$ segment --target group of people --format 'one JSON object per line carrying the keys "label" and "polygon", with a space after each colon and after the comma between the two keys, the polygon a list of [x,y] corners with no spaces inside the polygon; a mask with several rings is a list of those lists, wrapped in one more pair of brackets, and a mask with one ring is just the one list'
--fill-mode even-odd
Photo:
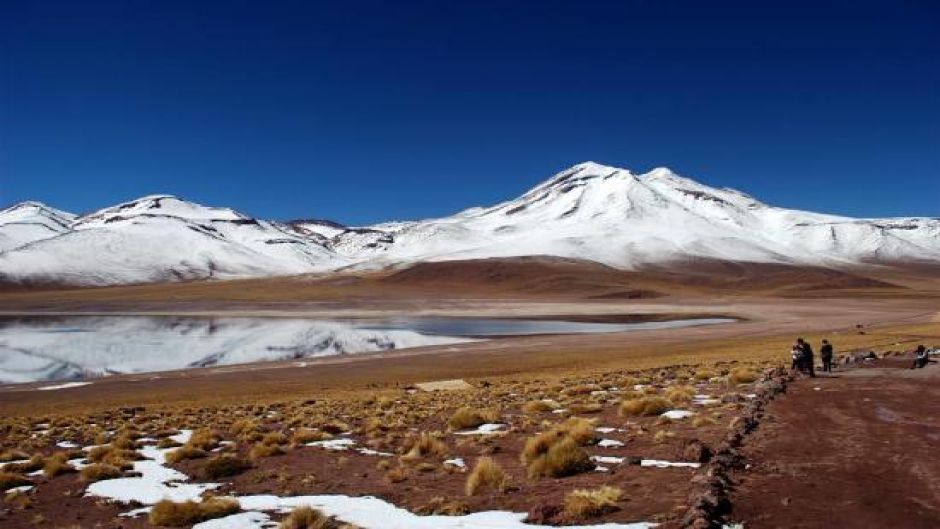
{"label": "group of people", "polygon": [[[791,349],[792,362],[791,369],[805,373],[812,377],[816,377],[815,370],[815,365],[813,348],[809,343],[802,338],[798,338]],[[822,370],[825,372],[832,372],[834,349],[832,345],[827,339],[823,339],[821,343],[820,352],[822,363]],[[911,369],[924,368],[929,363],[935,363],[936,361],[930,359],[930,353],[924,345],[919,345],[915,352],[914,362]],[[873,359],[875,353],[870,353]]]}
{"label": "group of people", "polygon": [[[791,369],[810,374],[808,375],[815,378],[815,365],[813,348],[810,343],[799,337],[791,349],[792,363]],[[823,371],[828,372],[832,371],[834,349],[831,343],[824,338],[821,343],[820,352]]]}

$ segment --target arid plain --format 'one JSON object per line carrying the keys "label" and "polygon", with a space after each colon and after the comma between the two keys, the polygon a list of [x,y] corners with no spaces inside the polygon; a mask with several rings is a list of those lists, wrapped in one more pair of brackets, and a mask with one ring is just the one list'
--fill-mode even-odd
{"label": "arid plain", "polygon": [[[7,288],[0,296],[0,307],[6,316],[88,314],[286,317],[353,319],[405,314],[461,318],[488,317],[613,322],[725,316],[739,321],[716,325],[607,334],[522,336],[384,352],[102,377],[82,387],[36,392],[41,383],[0,386],[3,447],[10,459],[32,458],[17,475],[76,462],[27,478],[33,491],[8,495],[2,520],[4,526],[107,526],[142,527],[163,522],[158,517],[116,518],[127,506],[84,495],[96,478],[81,465],[108,465],[127,480],[137,451],[152,438],[171,449],[171,436],[194,430],[169,465],[196,483],[224,483],[208,495],[374,495],[412,512],[456,515],[492,509],[527,513],[529,523],[656,522],[678,527],[694,524],[744,522],[746,527],[778,527],[772,511],[789,507],[752,499],[762,479],[747,469],[774,466],[773,439],[760,433],[791,413],[788,393],[802,394],[815,382],[786,374],[790,344],[799,335],[816,344],[824,337],[834,342],[841,359],[869,351],[903,356],[918,344],[940,344],[940,274],[929,268],[872,267],[850,271],[707,262],[630,272],[568,259],[526,258],[420,264],[403,270],[269,279],[61,290],[53,285]],[[827,391],[846,391],[840,398],[852,400],[854,366],[840,365],[836,374],[823,380]],[[90,458],[64,446],[104,445],[131,452]],[[918,502],[931,506],[911,527],[937,520],[929,512],[940,504],[935,494]],[[445,391],[422,392],[424,382],[462,380]],[[646,468],[640,461],[696,463],[686,468]],[[215,515],[175,513],[186,527]],[[694,417],[669,419],[660,415],[672,409],[693,410]],[[340,439],[365,451],[323,449]],[[500,424],[498,432],[462,435],[486,424]],[[216,514],[249,515],[245,503]],[[211,467],[235,464],[232,474],[213,475]],[[61,497],[86,509],[56,509]],[[570,451],[557,469],[554,451]],[[888,373],[881,384],[906,384]],[[872,527],[860,516],[852,527]],[[843,424],[825,423],[814,428],[843,428]]]}

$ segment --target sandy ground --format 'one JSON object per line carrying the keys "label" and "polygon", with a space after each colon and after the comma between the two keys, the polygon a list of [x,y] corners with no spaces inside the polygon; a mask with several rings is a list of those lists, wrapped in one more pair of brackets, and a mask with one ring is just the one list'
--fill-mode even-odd
{"label": "sandy ground", "polygon": [[769,416],[748,440],[744,450],[753,467],[741,475],[733,498],[733,520],[744,522],[746,528],[872,528],[901,527],[908,529],[940,528],[940,462],[934,445],[940,440],[940,415],[936,404],[940,398],[940,370],[935,363],[922,370],[909,370],[910,358],[875,362],[875,367],[838,372],[832,376],[802,380],[792,385],[787,395],[768,406]]}

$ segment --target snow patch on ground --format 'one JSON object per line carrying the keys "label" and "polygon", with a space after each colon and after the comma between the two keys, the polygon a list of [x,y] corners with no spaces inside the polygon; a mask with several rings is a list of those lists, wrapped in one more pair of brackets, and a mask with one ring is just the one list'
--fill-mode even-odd
{"label": "snow patch on ground", "polygon": [[641,461],[640,465],[644,467],[669,468],[670,467],[699,468],[702,464],[693,462],[672,462],[661,460],[645,459]]}
{"label": "snow patch on ground", "polygon": [[[176,448],[159,449],[153,446],[144,446],[137,451],[146,459],[134,462],[132,470],[140,476],[120,478],[95,482],[89,485],[86,491],[86,496],[97,496],[124,503],[136,502],[146,505],[152,505],[164,499],[169,499],[176,502],[189,501],[200,501],[203,493],[221,486],[215,483],[182,483],[190,478],[186,475],[166,466],[165,454]],[[184,430],[170,438],[184,445],[192,434],[192,430]]]}
{"label": "snow patch on ground", "polygon": [[695,415],[695,412],[687,410],[669,410],[669,411],[662,413],[661,416],[671,419],[675,420],[682,419]]}
{"label": "snow patch on ground", "polygon": [[271,521],[270,517],[266,514],[261,512],[249,511],[199,523],[193,526],[193,529],[254,529],[270,527],[278,527],[277,523]]}
{"label": "snow patch on ground", "polygon": [[473,430],[469,430],[457,432],[454,432],[454,435],[491,435],[500,433],[508,425],[500,423],[486,423]]}
{"label": "snow patch on ground", "polygon": [[[502,511],[479,512],[461,516],[445,516],[439,515],[419,516],[374,497],[352,497],[341,495],[316,495],[312,496],[280,497],[269,495],[236,497],[243,509],[249,511],[272,511],[285,512],[304,505],[315,508],[346,523],[354,524],[364,529],[552,529],[547,526],[524,524],[527,513],[514,513]],[[614,523],[586,526],[565,526],[569,529],[646,529],[654,527],[654,523],[639,522],[624,524]]]}
{"label": "snow patch on ground", "polygon": [[448,465],[463,469],[466,469],[466,464],[463,458],[454,458],[452,459],[448,459],[443,462],[444,465]]}
{"label": "snow patch on ground", "polygon": [[55,385],[43,386],[35,389],[41,391],[45,391],[65,389],[74,388],[89,385],[92,383],[90,382],[69,382]]}
{"label": "snow patch on ground", "polygon": [[322,448],[327,450],[338,451],[344,451],[349,449],[357,444],[355,440],[344,438],[332,439],[307,443],[306,446]]}

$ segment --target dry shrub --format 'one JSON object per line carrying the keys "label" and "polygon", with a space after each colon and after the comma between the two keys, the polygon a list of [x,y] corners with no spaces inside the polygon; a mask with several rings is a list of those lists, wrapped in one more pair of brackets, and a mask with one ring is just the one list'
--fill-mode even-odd
{"label": "dry shrub", "polygon": [[168,437],[164,437],[159,440],[157,444],[157,447],[162,449],[171,448],[182,446],[180,443]]}
{"label": "dry shrub", "polygon": [[319,425],[319,429],[333,435],[335,435],[346,432],[351,430],[351,428],[347,423],[337,420],[332,420]]}
{"label": "dry shrub", "polygon": [[332,438],[332,435],[318,430],[306,428],[301,428],[294,432],[291,438],[291,443],[294,445],[301,445],[312,442],[320,441]]}
{"label": "dry shrub", "polygon": [[565,421],[555,426],[551,431],[568,436],[580,445],[587,445],[596,443],[598,439],[596,432],[596,420],[577,417],[570,417]]}
{"label": "dry shrub", "polygon": [[448,448],[446,444],[436,437],[431,434],[423,431],[413,442],[403,458],[407,460],[412,460],[427,456],[443,456],[448,452]]}
{"label": "dry shrub", "polygon": [[110,446],[104,446],[102,447],[97,447],[91,450],[88,455],[88,460],[92,462],[107,464],[123,469],[128,469],[132,467],[132,461],[141,457],[136,451],[114,448]]}
{"label": "dry shrub", "polygon": [[597,413],[601,412],[603,410],[603,406],[599,403],[588,402],[590,403],[573,403],[568,407],[571,412],[576,414]]}
{"label": "dry shrub", "polygon": [[253,459],[256,459],[284,454],[285,452],[284,448],[280,445],[274,444],[270,444],[258,443],[253,446],[248,455]]}
{"label": "dry shrub", "polygon": [[671,409],[672,405],[668,400],[662,397],[650,396],[640,398],[627,400],[621,402],[619,411],[621,415],[628,416],[650,416],[659,415]]}
{"label": "dry shrub", "polygon": [[16,473],[0,470],[0,490],[5,491],[9,489],[21,486],[32,485],[32,481],[22,475]]}
{"label": "dry shrub", "polygon": [[81,469],[80,474],[85,481],[93,482],[98,481],[118,478],[122,476],[122,470],[115,466],[103,463],[95,463],[86,466]]}
{"label": "dry shrub", "polygon": [[732,370],[731,371],[728,376],[728,382],[731,384],[746,384],[754,382],[758,379],[759,375],[756,372],[749,368],[739,367]]}
{"label": "dry shrub", "polygon": [[194,524],[203,521],[233,514],[240,510],[238,502],[231,498],[221,498],[215,497],[206,499],[201,502],[188,501],[179,503],[168,500],[163,500],[155,504],[150,511],[149,520],[151,524],[161,526],[180,527]]}
{"label": "dry shrub", "polygon": [[68,463],[68,455],[64,453],[56,453],[46,459],[46,460],[43,466],[43,473],[47,478],[51,478],[68,473],[75,472],[76,470],[72,465]]}
{"label": "dry shrub", "polygon": [[575,440],[562,433],[553,431],[543,433],[528,439],[523,450],[521,458],[526,467],[529,477],[549,476],[554,477],[565,477],[590,470],[594,468],[589,456],[578,444]]}
{"label": "dry shrub", "polygon": [[456,500],[449,500],[443,497],[434,497],[425,504],[419,507],[415,511],[416,514],[424,516],[431,515],[460,516],[467,514],[470,508],[463,502]]}
{"label": "dry shrub", "polygon": [[34,472],[40,470],[44,467],[45,461],[44,457],[40,454],[34,454],[29,460],[21,463],[9,463],[4,466],[4,470],[14,473]]}
{"label": "dry shrub", "polygon": [[592,490],[584,489],[574,490],[565,497],[564,504],[564,511],[567,517],[573,520],[599,516],[614,511],[618,508],[617,503],[621,498],[623,494],[621,489],[609,486],[604,486]]}
{"label": "dry shrub", "polygon": [[590,394],[591,392],[596,391],[601,389],[600,385],[592,384],[584,384],[566,388],[562,393],[567,396],[573,396]]}
{"label": "dry shrub", "polygon": [[217,433],[210,429],[204,429],[195,430],[185,445],[205,451],[209,451],[218,446],[221,439]]}
{"label": "dry shrub", "polygon": [[718,421],[716,419],[709,417],[700,415],[695,417],[692,421],[692,426],[697,428],[712,425],[718,424]]}
{"label": "dry shrub", "polygon": [[203,467],[203,474],[205,478],[210,480],[237,475],[251,467],[251,463],[247,460],[233,455],[223,455],[210,458]]}
{"label": "dry shrub", "polygon": [[237,436],[240,436],[257,432],[261,430],[261,424],[255,419],[242,418],[233,422],[229,429],[230,432]]}
{"label": "dry shrub", "polygon": [[133,435],[128,433],[124,433],[113,440],[110,444],[114,447],[119,449],[134,450],[137,448],[137,444],[136,439]]}
{"label": "dry shrub", "polygon": [[414,467],[417,471],[426,473],[431,472],[437,469],[438,467],[431,463],[427,462],[423,462]]}
{"label": "dry shrub", "polygon": [[170,463],[178,463],[184,460],[191,459],[196,459],[206,457],[207,453],[205,450],[186,444],[175,450],[166,453],[165,456],[166,461]]}
{"label": "dry shrub", "polygon": [[709,380],[719,375],[715,371],[704,369],[706,370],[698,370],[693,374],[692,378],[697,381],[704,381]]}
{"label": "dry shrub", "polygon": [[475,428],[485,423],[486,421],[481,413],[468,407],[462,407],[455,411],[448,421],[448,426],[453,429],[457,430]]}
{"label": "dry shrub", "polygon": [[663,430],[658,430],[654,436],[654,442],[659,443],[663,443],[667,441],[675,435],[674,433]]}
{"label": "dry shrub", "polygon": [[408,479],[408,472],[406,468],[401,466],[399,466],[390,470],[386,473],[385,478],[391,483],[399,483]]}
{"label": "dry shrub", "polygon": [[285,518],[281,522],[278,526],[279,529],[337,529],[338,526],[332,518],[326,516],[320,511],[307,506],[301,506],[296,508]]}
{"label": "dry shrub", "polygon": [[548,399],[544,399],[540,400],[536,400],[527,402],[522,406],[522,411],[527,414],[534,414],[550,412],[561,408],[561,405],[556,401]]}
{"label": "dry shrub", "polygon": [[289,440],[286,435],[281,432],[271,432],[263,436],[261,443],[267,445],[278,445],[287,444]]}
{"label": "dry shrub", "polygon": [[481,488],[488,487],[500,491],[504,491],[508,488],[509,482],[508,477],[502,468],[495,460],[490,457],[480,457],[473,469],[467,477],[465,485],[465,491],[468,496],[474,496]]}
{"label": "dry shrub", "polygon": [[674,406],[682,405],[691,401],[696,392],[695,388],[687,386],[672,386],[665,391],[665,398]]}
{"label": "dry shrub", "polygon": [[29,455],[25,452],[21,450],[15,449],[11,449],[0,453],[0,462],[7,462],[19,460],[24,460],[29,458]]}

